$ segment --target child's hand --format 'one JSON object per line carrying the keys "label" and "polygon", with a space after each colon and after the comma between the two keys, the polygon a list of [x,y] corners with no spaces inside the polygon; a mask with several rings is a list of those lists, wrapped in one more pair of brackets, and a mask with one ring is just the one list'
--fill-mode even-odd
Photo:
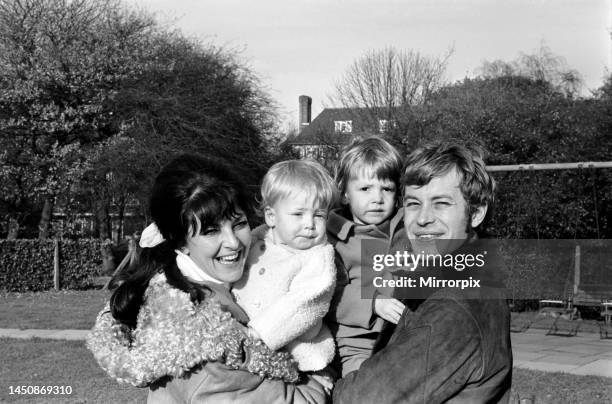
{"label": "child's hand", "polygon": [[317,372],[312,372],[311,377],[315,380],[320,384],[321,384],[325,391],[328,395],[331,394],[332,389],[333,391],[334,383],[333,379],[328,373],[327,375],[324,371],[321,371]]}
{"label": "child's hand", "polygon": [[405,305],[396,299],[392,298],[381,297],[381,295],[377,295],[374,299],[374,310],[375,314],[384,319],[394,324],[398,323],[403,311],[404,311]]}

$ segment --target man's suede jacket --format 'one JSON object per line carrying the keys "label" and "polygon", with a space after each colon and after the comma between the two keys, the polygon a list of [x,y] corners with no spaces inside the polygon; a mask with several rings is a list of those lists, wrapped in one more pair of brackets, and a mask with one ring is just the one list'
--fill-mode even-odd
{"label": "man's suede jacket", "polygon": [[336,384],[333,395],[333,403],[470,403],[507,403],[509,399],[512,369],[512,355],[510,337],[510,315],[503,290],[498,284],[483,282],[482,288],[468,291],[452,288],[439,289],[426,299],[418,302],[409,302],[388,344],[361,365],[360,369],[349,374]]}

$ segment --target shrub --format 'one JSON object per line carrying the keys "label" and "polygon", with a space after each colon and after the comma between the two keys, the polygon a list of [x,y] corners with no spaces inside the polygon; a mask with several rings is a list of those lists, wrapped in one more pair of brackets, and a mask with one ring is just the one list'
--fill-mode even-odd
{"label": "shrub", "polygon": [[[54,240],[0,240],[0,289],[16,292],[39,291],[53,288],[54,264]],[[61,289],[83,289],[89,286],[93,277],[97,275],[102,262],[101,251],[101,241],[93,239],[82,239],[78,240],[59,240],[60,285]]]}

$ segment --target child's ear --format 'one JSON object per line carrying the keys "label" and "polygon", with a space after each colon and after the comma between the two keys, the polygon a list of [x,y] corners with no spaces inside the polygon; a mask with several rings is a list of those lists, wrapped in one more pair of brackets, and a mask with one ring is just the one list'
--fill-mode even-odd
{"label": "child's ear", "polygon": [[274,209],[268,206],[267,205],[264,209],[264,216],[265,222],[268,227],[273,228],[275,227],[275,214]]}

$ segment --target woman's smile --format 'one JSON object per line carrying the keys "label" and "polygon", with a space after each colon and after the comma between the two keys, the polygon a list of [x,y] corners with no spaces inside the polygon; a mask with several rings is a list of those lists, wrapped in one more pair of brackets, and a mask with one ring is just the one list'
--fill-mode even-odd
{"label": "woman's smile", "polygon": [[216,260],[223,264],[231,265],[239,261],[241,257],[243,251],[242,249],[239,251],[237,251],[231,254],[226,255],[217,257]]}

